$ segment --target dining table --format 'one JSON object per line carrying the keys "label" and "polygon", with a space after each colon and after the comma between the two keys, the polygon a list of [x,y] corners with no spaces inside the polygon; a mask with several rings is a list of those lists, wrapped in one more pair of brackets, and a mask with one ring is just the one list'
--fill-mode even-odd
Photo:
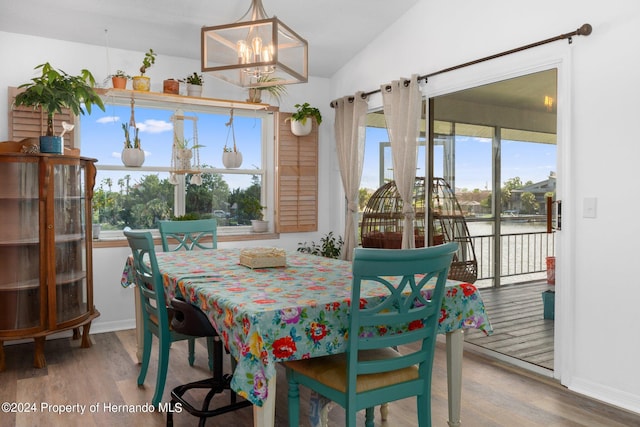
{"label": "dining table", "polygon": [[[217,248],[219,249],[170,252],[157,252],[156,257],[168,300],[179,297],[199,307],[207,316],[237,363],[230,386],[241,396],[254,404],[254,427],[273,427],[275,421],[276,367],[279,362],[334,354],[346,351],[351,297],[352,265],[350,261],[322,257],[296,251],[285,251],[285,266],[270,268],[251,268],[240,263],[241,248]],[[492,330],[479,290],[472,284],[448,279],[438,325],[438,333],[446,335],[446,352],[449,417],[448,424],[453,427],[461,425],[460,415],[462,374],[463,330],[467,328],[479,329],[489,336]],[[122,286],[133,284],[132,261],[130,256],[125,265],[121,282]],[[382,291],[373,286],[361,295],[364,299],[380,297]]]}

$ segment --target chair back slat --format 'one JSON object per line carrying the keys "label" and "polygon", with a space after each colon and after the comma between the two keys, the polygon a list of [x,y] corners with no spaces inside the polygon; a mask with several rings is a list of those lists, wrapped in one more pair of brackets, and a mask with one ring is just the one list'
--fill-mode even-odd
{"label": "chair back slat", "polygon": [[[355,248],[353,264],[352,307],[350,321],[350,334],[347,353],[349,377],[353,379],[349,384],[355,384],[356,375],[393,371],[414,365],[427,365],[431,369],[438,322],[448,273],[452,258],[457,248],[457,243],[450,243],[426,248],[396,250],[361,248]],[[409,352],[405,351],[402,356],[391,359],[358,361],[359,351],[388,347],[406,346],[413,343]],[[354,303],[361,301],[361,293],[370,285],[387,292],[384,296],[375,299],[369,298],[364,306]],[[370,329],[378,327],[385,324],[386,331],[373,333]]]}
{"label": "chair back slat", "polygon": [[213,249],[217,248],[217,223],[216,219],[206,219],[204,220],[174,221],[159,221],[159,231],[161,236],[163,251],[177,251],[183,249],[189,251],[197,248],[202,249]]}
{"label": "chair back slat", "polygon": [[163,330],[169,330],[169,325],[166,300],[161,276],[159,272],[152,235],[148,232],[144,232],[124,231],[133,255],[133,266],[135,281],[140,293],[143,309],[149,315],[143,316],[144,321],[147,327],[152,329],[156,328],[149,319],[157,319],[157,327]]}

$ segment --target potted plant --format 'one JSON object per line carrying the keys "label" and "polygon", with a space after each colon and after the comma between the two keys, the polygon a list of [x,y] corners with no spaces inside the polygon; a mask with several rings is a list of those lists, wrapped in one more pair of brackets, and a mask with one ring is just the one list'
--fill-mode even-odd
{"label": "potted plant", "polygon": [[157,55],[153,50],[154,49],[150,49],[145,55],[142,62],[142,65],[139,70],[141,74],[133,77],[133,90],[148,91],[150,90],[150,78],[144,75],[148,68],[149,68],[155,63],[155,59]]}
{"label": "potted plant", "polygon": [[318,108],[310,106],[306,101],[304,104],[295,104],[294,107],[298,109],[291,115],[291,129],[293,134],[297,136],[303,136],[308,135],[311,131],[313,121],[308,119],[315,119],[318,125],[322,122],[322,117]]}
{"label": "potted plant", "polygon": [[117,72],[111,76],[113,88],[118,89],[126,89],[127,82],[131,77],[121,70],[117,70]]}
{"label": "potted plant", "polygon": [[191,170],[191,160],[193,157],[193,150],[200,148],[205,146],[199,144],[195,144],[189,147],[189,139],[185,138],[180,139],[176,137],[174,143],[175,149],[174,151],[176,168],[182,170]]}
{"label": "potted plant", "polygon": [[[227,137],[223,151],[223,156],[222,160],[225,168],[238,168],[241,166],[243,159],[241,152],[239,152],[236,145],[235,134],[233,123],[233,110],[231,110],[230,116],[230,120],[225,125],[230,128],[228,130]],[[233,144],[230,148],[228,145],[229,136],[231,133],[232,137]]]}
{"label": "potted plant", "polygon": [[123,164],[128,167],[140,167],[144,163],[145,157],[144,151],[141,148],[141,144],[139,136],[139,129],[134,127],[134,138],[132,143],[130,136],[130,126],[122,122],[122,127],[125,136],[124,147],[121,156]]}
{"label": "potted plant", "polygon": [[255,198],[246,198],[244,204],[243,209],[249,216],[253,232],[260,233],[268,231],[268,221],[263,220],[264,216],[263,211],[266,207],[261,205],[259,200]]}
{"label": "potted plant", "polygon": [[187,96],[202,97],[203,81],[203,76],[198,74],[195,72],[186,78],[187,88]]}
{"label": "potted plant", "polygon": [[104,111],[104,106],[101,99],[94,90],[95,80],[92,74],[86,69],[81,70],[80,76],[72,76],[61,70],[54,69],[48,62],[34,67],[41,70],[41,76],[34,78],[29,82],[18,87],[25,90],[17,95],[14,102],[15,106],[29,106],[35,108],[41,107],[47,115],[47,128],[46,135],[40,137],[40,151],[46,153],[54,153],[63,154],[62,136],[54,136],[54,114],[62,112],[62,108],[68,108],[76,115],[85,113],[84,109],[91,114],[91,108],[94,104]]}
{"label": "potted plant", "polygon": [[249,97],[246,102],[257,103],[262,103],[262,92],[265,92],[279,104],[281,100],[282,96],[286,95],[287,91],[286,86],[281,84],[275,83],[282,80],[282,79],[266,76],[260,76],[257,81],[259,83],[270,83],[270,86],[263,86],[248,88]]}
{"label": "potted plant", "polygon": [[172,79],[167,79],[163,81],[163,93],[174,94],[179,94],[180,80]]}

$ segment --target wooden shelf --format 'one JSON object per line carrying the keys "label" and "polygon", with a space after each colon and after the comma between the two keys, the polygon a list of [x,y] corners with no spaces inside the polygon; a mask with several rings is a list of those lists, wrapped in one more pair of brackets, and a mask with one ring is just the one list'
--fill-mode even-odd
{"label": "wooden shelf", "polygon": [[144,101],[145,100],[157,102],[165,102],[170,104],[203,106],[251,110],[266,110],[275,109],[268,104],[258,103],[252,103],[244,101],[225,100],[221,99],[200,97],[194,97],[156,92],[139,91],[109,88],[111,89],[96,89],[97,93],[112,100],[119,100],[123,103],[128,104],[132,98],[136,101]]}

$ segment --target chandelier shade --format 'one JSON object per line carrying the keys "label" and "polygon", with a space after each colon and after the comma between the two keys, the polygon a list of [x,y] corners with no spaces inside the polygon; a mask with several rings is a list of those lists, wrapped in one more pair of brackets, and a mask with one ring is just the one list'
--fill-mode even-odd
{"label": "chandelier shade", "polygon": [[308,42],[275,17],[267,18],[261,0],[252,0],[252,5],[245,15],[236,23],[215,26],[203,27],[201,31],[201,67],[202,71],[235,85],[243,87],[263,87],[308,82]]}

